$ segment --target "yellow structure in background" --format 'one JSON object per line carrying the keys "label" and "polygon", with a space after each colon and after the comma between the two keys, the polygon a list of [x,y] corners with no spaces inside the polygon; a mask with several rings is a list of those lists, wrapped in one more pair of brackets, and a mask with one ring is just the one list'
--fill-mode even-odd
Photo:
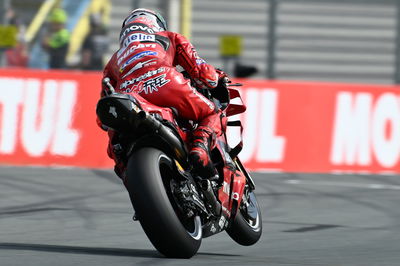
{"label": "yellow structure in background", "polygon": [[192,12],[192,0],[181,0],[181,24],[180,22],[181,27],[180,31],[182,35],[183,35],[188,39],[192,38],[191,37],[191,32]]}
{"label": "yellow structure in background", "polygon": [[0,37],[1,35],[0,42],[0,48],[5,48],[14,47],[17,43],[17,34],[18,32],[16,27],[14,26],[8,26],[0,25]]}
{"label": "yellow structure in background", "polygon": [[221,35],[220,38],[220,55],[224,57],[235,57],[240,56],[240,55],[242,51],[242,37],[237,35]]}
{"label": "yellow structure in background", "polygon": [[25,34],[25,40],[28,44],[29,43],[34,39],[37,34],[39,30],[47,19],[48,15],[55,7],[59,5],[61,1],[59,0],[46,0],[41,6],[39,10],[36,14],[34,18],[28,27]]}
{"label": "yellow structure in background", "polygon": [[67,62],[70,63],[74,60],[74,57],[81,47],[86,36],[90,30],[90,15],[94,13],[98,13],[102,14],[102,19],[104,24],[108,24],[110,15],[111,8],[111,4],[110,0],[92,0],[90,4],[78,22],[71,34],[70,44],[67,56]]}

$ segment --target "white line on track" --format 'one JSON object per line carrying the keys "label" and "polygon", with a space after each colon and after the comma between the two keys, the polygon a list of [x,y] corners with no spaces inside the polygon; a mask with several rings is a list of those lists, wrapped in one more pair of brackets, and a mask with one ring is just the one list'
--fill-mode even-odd
{"label": "white line on track", "polygon": [[304,185],[325,186],[335,186],[340,187],[359,188],[372,189],[393,190],[400,190],[400,186],[395,185],[377,184],[365,184],[357,183],[339,182],[319,181],[294,180],[287,180],[284,182],[288,184],[299,185]]}

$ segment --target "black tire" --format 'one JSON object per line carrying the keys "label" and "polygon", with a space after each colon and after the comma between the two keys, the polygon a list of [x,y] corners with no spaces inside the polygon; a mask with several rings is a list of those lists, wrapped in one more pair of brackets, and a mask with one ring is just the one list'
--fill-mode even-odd
{"label": "black tire", "polygon": [[251,191],[248,197],[248,201],[249,205],[247,206],[242,202],[242,203],[234,219],[230,225],[226,230],[229,236],[236,242],[241,245],[245,246],[249,246],[255,244],[260,238],[262,234],[262,223],[261,212],[257,200],[253,191]]}
{"label": "black tire", "polygon": [[199,217],[189,220],[179,213],[180,211],[176,204],[171,192],[171,184],[174,180],[172,177],[174,173],[172,165],[173,161],[160,150],[153,148],[142,148],[134,153],[130,158],[128,162],[127,175],[127,185],[131,200],[137,216],[147,236],[156,249],[166,257],[181,258],[189,258],[196,254],[200,246],[202,238],[201,222]]}

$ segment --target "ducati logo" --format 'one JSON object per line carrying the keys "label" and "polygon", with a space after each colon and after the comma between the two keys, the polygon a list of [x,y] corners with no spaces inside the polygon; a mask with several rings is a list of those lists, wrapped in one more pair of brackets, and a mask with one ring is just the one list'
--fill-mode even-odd
{"label": "ducati logo", "polygon": [[110,106],[109,113],[112,114],[116,119],[118,116],[116,110],[117,109],[113,106]]}

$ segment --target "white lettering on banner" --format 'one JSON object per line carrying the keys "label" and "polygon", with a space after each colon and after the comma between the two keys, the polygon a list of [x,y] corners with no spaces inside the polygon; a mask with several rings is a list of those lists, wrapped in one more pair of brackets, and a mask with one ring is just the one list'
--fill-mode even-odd
{"label": "white lettering on banner", "polygon": [[10,89],[5,91],[0,94],[0,154],[11,154],[15,152],[17,142],[20,141],[24,149],[30,156],[37,157],[43,155],[46,151],[53,155],[71,156],[75,154],[78,146],[79,133],[70,127],[73,116],[73,108],[76,102],[77,86],[76,82],[66,81],[46,80],[43,82],[38,79],[16,79],[0,78],[1,87]]}
{"label": "white lettering on banner", "polygon": [[31,79],[26,82],[25,100],[22,118],[22,129],[21,140],[23,145],[28,153],[33,156],[41,156],[49,147],[53,132],[53,125],[55,121],[55,113],[56,101],[57,85],[56,81],[48,80],[44,83],[44,87],[42,91],[42,99],[39,98],[41,89],[41,82],[36,79]]}
{"label": "white lettering on banner", "polygon": [[243,132],[243,138],[244,144],[243,149],[240,154],[240,158],[245,162],[252,159],[258,144],[257,133],[259,126],[261,126],[261,121],[257,121],[260,119],[257,119],[259,113],[258,104],[258,100],[259,94],[257,89],[249,89],[245,91],[246,105],[247,109],[245,113],[241,116],[243,120],[244,131]]}
{"label": "white lettering on banner", "polygon": [[0,122],[0,154],[11,154],[14,152],[16,143],[18,119],[18,106],[22,103],[23,99],[23,80],[19,79],[4,78],[0,79],[0,83],[3,90],[0,94]]}
{"label": "white lettering on banner", "polygon": [[[392,93],[385,93],[377,99],[372,117],[371,124],[372,122],[372,145],[373,151],[378,162],[385,167],[394,167],[400,160],[400,97]],[[387,134],[387,129],[392,130]],[[389,128],[385,127],[390,124]]]}
{"label": "white lettering on banner", "polygon": [[[251,160],[254,156],[257,161],[262,163],[271,162],[277,163],[284,161],[286,139],[282,136],[276,135],[278,96],[278,91],[273,89],[248,89],[244,91],[244,97],[246,100],[247,111],[242,115],[243,118],[244,130],[243,134],[244,144],[242,152],[240,154],[240,158],[245,162]],[[230,139],[238,140],[239,131],[230,131]]]}
{"label": "white lettering on banner", "polygon": [[282,162],[284,158],[285,138],[281,136],[276,136],[277,112],[278,94],[277,90],[267,89],[261,91],[261,99],[260,114],[262,115],[260,120],[260,132],[259,147],[257,154],[257,160],[261,162]]}
{"label": "white lettering on banner", "polygon": [[331,162],[334,164],[343,164],[352,165],[357,164],[362,165],[366,165],[370,164],[371,160],[369,145],[369,124],[372,102],[372,95],[367,93],[358,93],[354,100],[352,93],[346,92],[342,92],[337,95],[336,110],[336,114],[334,120],[333,147],[331,151]]}
{"label": "white lettering on banner", "polygon": [[372,164],[372,157],[376,158],[379,164],[385,167],[393,167],[400,161],[400,97],[393,93],[386,93],[380,96],[374,106],[373,101],[373,95],[368,93],[361,93],[353,94],[349,92],[342,92],[338,94],[337,98],[331,154],[331,162],[336,165],[357,165],[364,166]]}
{"label": "white lettering on banner", "polygon": [[60,97],[62,104],[60,104],[58,110],[57,114],[58,114],[55,125],[55,133],[51,148],[51,153],[55,155],[72,156],[76,154],[78,146],[79,138],[79,132],[71,128],[72,119],[77,96],[77,83],[70,81],[62,81],[61,86]]}

